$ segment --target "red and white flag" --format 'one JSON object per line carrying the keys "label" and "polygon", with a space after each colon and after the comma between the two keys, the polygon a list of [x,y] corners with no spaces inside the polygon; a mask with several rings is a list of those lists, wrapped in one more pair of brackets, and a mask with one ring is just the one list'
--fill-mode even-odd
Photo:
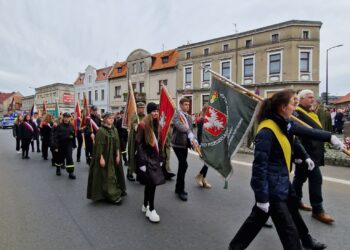
{"label": "red and white flag", "polygon": [[162,86],[160,96],[160,102],[159,109],[161,133],[161,142],[163,146],[164,146],[169,129],[170,125],[175,113],[175,105],[172,99],[165,86],[163,84]]}

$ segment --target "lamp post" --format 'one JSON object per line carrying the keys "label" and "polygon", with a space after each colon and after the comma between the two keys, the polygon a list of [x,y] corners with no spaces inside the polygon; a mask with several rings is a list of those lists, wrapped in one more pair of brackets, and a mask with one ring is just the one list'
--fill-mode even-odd
{"label": "lamp post", "polygon": [[326,52],[326,105],[328,105],[328,54],[329,50],[339,47],[343,46],[343,44],[338,44],[340,45],[333,46],[327,49]]}

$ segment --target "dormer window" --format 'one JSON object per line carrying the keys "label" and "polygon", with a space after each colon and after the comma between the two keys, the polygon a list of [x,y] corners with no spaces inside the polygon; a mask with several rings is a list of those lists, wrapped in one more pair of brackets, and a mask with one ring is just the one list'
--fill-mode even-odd
{"label": "dormer window", "polygon": [[190,59],[191,57],[191,52],[186,52],[186,59]]}
{"label": "dormer window", "polygon": [[168,56],[164,56],[163,58],[162,56],[162,63],[168,63],[169,59],[169,57]]}
{"label": "dormer window", "polygon": [[118,67],[117,70],[118,73],[121,73],[122,71],[122,67]]}
{"label": "dormer window", "polygon": [[279,42],[279,34],[272,34],[272,43],[276,43]]}
{"label": "dormer window", "polygon": [[204,54],[205,56],[209,55],[209,48],[205,48],[204,50]]}

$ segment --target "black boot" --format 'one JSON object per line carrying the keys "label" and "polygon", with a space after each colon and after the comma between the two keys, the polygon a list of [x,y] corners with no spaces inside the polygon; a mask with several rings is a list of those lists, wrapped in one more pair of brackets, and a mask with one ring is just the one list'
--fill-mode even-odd
{"label": "black boot", "polygon": [[127,179],[132,182],[136,181],[135,180],[134,176],[133,175],[128,168],[127,173]]}
{"label": "black boot", "polygon": [[57,176],[61,176],[61,171],[59,166],[57,166],[56,169],[56,174]]}
{"label": "black boot", "polygon": [[302,240],[302,246],[307,249],[318,250],[324,249],[327,248],[327,245],[323,243],[319,242],[316,240],[312,238],[310,234],[309,234],[304,238]]}
{"label": "black boot", "polygon": [[69,177],[68,175],[69,179],[76,179],[76,175],[75,177],[74,173],[69,173]]}
{"label": "black boot", "polygon": [[25,153],[23,149],[22,154],[22,159],[25,159]]}

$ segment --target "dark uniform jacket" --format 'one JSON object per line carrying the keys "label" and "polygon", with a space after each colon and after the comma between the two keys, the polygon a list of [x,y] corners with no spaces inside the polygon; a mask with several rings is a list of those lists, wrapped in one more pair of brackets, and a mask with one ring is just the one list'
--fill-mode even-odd
{"label": "dark uniform jacket", "polygon": [[[22,122],[19,127],[19,133],[20,139],[33,139],[34,133],[34,131],[30,131],[32,130],[28,129],[24,123],[25,122]],[[28,123],[32,126],[33,130],[35,130],[35,124],[31,121],[26,122]]]}
{"label": "dark uniform jacket", "polygon": [[67,145],[67,146],[70,145],[74,148],[76,147],[75,134],[74,127],[69,123],[70,124],[60,123],[55,130],[54,135],[54,147],[56,148],[61,147]]}

